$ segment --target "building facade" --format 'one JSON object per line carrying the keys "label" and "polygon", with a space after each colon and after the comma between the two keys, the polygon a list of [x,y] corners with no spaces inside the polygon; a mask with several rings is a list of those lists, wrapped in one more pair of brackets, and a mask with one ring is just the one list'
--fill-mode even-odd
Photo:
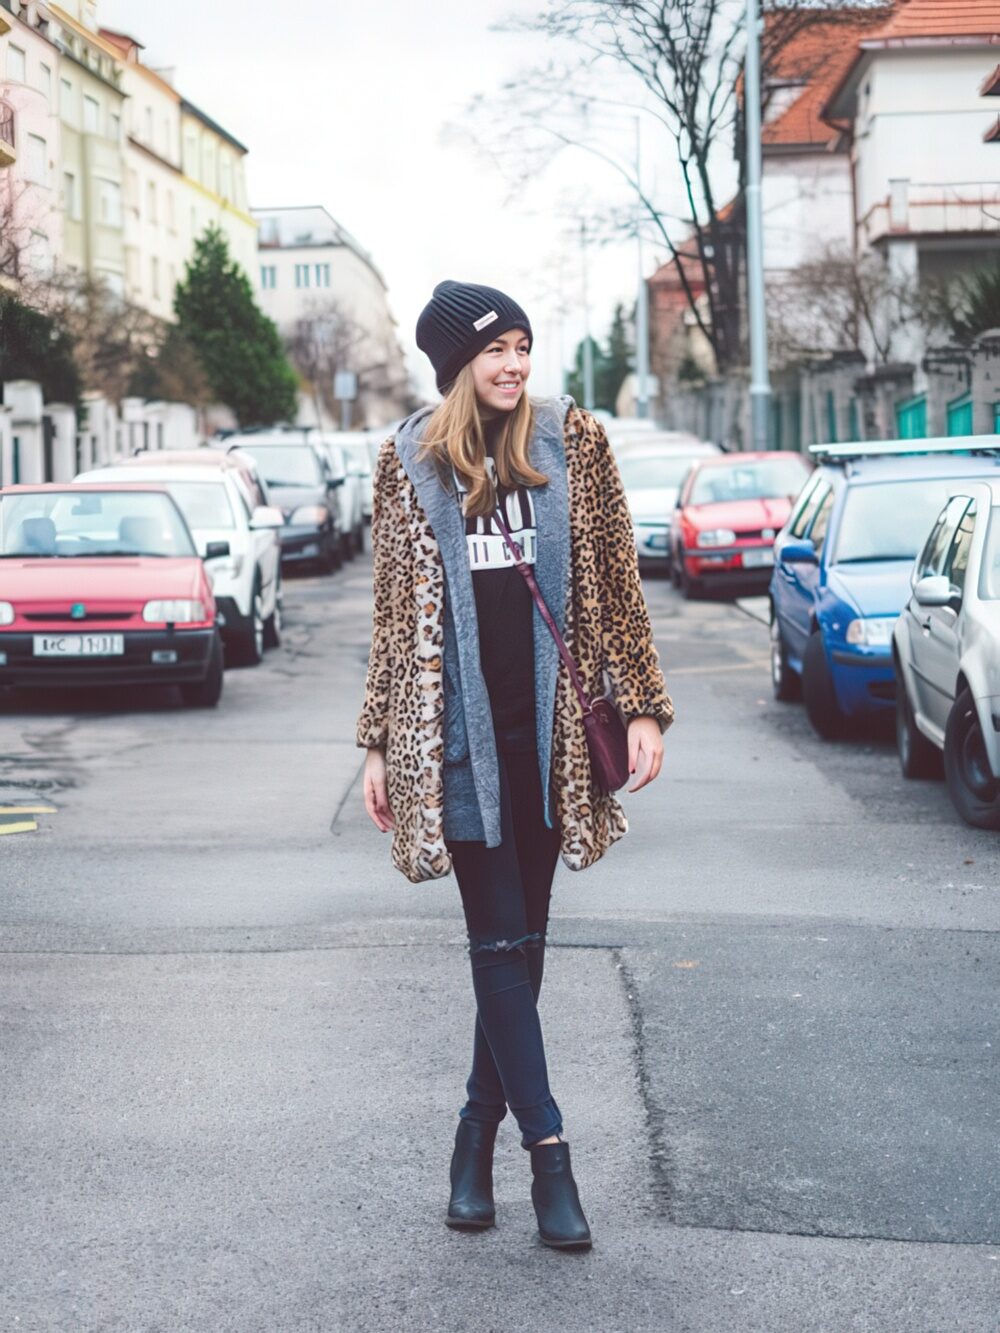
{"label": "building facade", "polygon": [[[352,418],[357,425],[381,426],[397,418],[408,406],[408,379],[384,280],[369,253],[321,206],[252,210],[258,225],[258,300],[287,339],[301,320],[310,320],[321,342],[326,323],[330,355],[317,357],[321,375],[331,380],[335,370],[352,372],[358,376],[358,401]],[[329,396],[329,383],[316,387],[315,399],[322,404]]]}

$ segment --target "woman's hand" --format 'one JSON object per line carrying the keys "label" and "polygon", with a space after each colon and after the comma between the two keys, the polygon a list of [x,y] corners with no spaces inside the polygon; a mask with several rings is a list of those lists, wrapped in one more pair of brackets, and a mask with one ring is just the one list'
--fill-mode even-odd
{"label": "woman's hand", "polygon": [[661,769],[663,756],[663,746],[662,735],[659,724],[654,717],[647,716],[639,716],[630,721],[627,728],[630,773],[636,774],[636,781],[626,789],[630,792],[635,792],[656,778]]}
{"label": "woman's hand", "polygon": [[394,819],[388,802],[385,753],[381,748],[372,747],[367,750],[363,776],[365,808],[369,816],[382,833],[394,829]]}

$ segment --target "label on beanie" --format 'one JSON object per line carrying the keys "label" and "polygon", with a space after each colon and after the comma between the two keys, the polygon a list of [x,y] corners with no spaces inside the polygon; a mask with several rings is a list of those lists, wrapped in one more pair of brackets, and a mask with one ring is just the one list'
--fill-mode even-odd
{"label": "label on beanie", "polygon": [[481,330],[497,320],[499,317],[498,313],[494,310],[481,317],[473,322],[473,327],[477,332]]}

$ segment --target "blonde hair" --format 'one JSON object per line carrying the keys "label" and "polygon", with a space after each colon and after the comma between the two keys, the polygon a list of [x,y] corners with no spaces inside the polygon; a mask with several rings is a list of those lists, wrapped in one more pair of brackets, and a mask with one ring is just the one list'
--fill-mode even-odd
{"label": "blonde hair", "polygon": [[[491,514],[496,504],[494,488],[485,468],[486,433],[477,398],[471,366],[467,363],[455,378],[444,399],[429,418],[421,441],[420,458],[432,453],[438,461],[452,464],[467,490],[464,513],[469,517]],[[546,484],[548,477],[533,467],[528,459],[528,449],[534,426],[534,410],[527,396],[523,393],[516,406],[507,416],[496,443],[494,460],[499,483],[508,488],[518,484],[536,486]]]}

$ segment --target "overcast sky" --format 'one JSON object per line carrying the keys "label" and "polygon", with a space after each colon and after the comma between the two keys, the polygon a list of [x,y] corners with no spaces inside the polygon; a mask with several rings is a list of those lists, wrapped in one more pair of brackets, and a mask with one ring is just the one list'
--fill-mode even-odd
{"label": "overcast sky", "polygon": [[[322,204],[369,250],[386,278],[403,345],[422,389],[432,390],[429,367],[411,340],[415,320],[436,281],[448,277],[500,286],[521,303],[533,321],[536,343],[533,388],[543,394],[560,390],[559,361],[568,362],[582,330],[579,251],[566,217],[567,197],[585,187],[609,198],[620,198],[622,188],[609,170],[577,153],[510,202],[508,184],[487,160],[444,130],[461,122],[471,97],[498,89],[505,78],[545,53],[528,38],[491,32],[491,23],[540,6],[519,0],[303,0],[281,7],[268,0],[171,0],[153,5],[146,0],[98,0],[99,23],[128,33],[145,45],[144,63],[175,68],[176,88],[248,146],[248,186],[251,206]],[[633,301],[637,282],[634,242],[590,252],[590,290],[594,332],[604,336],[615,300]],[[554,312],[557,287],[574,308],[562,321]]]}

